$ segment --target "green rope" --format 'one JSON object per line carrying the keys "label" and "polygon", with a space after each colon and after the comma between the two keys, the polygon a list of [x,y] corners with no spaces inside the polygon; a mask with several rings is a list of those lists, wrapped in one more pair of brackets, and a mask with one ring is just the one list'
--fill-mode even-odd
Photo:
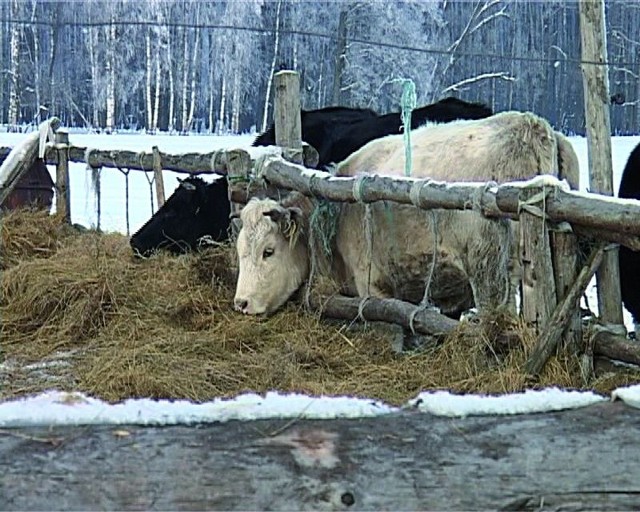
{"label": "green rope", "polygon": [[416,106],[416,92],[414,82],[410,79],[405,79],[403,82],[403,90],[401,102],[401,116],[404,129],[405,157],[405,176],[411,176],[412,170],[411,134],[411,117],[412,111]]}
{"label": "green rope", "polygon": [[312,211],[309,220],[311,236],[315,239],[317,244],[321,247],[326,257],[331,259],[332,251],[332,245],[337,233],[337,223],[339,212],[339,205],[327,200],[318,200],[315,207]]}

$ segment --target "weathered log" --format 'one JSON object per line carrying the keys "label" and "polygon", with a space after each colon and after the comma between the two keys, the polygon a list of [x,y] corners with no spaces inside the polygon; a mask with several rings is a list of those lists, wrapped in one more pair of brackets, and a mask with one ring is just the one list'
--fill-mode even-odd
{"label": "weathered log", "polygon": [[[603,196],[595,193],[574,191],[556,188],[553,193],[548,195],[545,204],[545,214],[549,220],[557,222],[565,221],[583,226],[600,230],[611,230],[630,235],[640,235],[640,224],[637,219],[640,218],[640,200],[624,199]],[[499,185],[496,191],[496,202],[499,209],[506,212],[518,211],[520,186],[516,186],[512,184]]]}
{"label": "weathered log", "polygon": [[[554,231],[550,231],[549,235],[551,244],[553,263],[553,270],[556,293],[556,303],[560,303],[567,295],[577,275],[578,265],[578,241],[576,236],[572,232]],[[578,354],[581,348],[582,334],[582,328],[581,315],[578,307],[571,313],[571,317],[567,323],[567,327],[561,336],[564,341],[564,346],[574,354]]]}
{"label": "weathered log", "polygon": [[55,186],[56,190],[56,212],[63,217],[68,224],[71,224],[70,197],[69,162],[68,156],[69,140],[68,132],[65,130],[59,130],[55,135],[55,147],[57,151],[56,180]]}
{"label": "weathered log", "polygon": [[616,360],[631,364],[640,365],[640,343],[636,342],[631,342],[626,338],[604,329],[600,329],[593,334],[594,353],[604,356],[610,359]]}
{"label": "weathered log", "polygon": [[426,208],[458,209],[463,210],[476,208],[488,217],[505,217],[516,218],[521,208],[519,198],[522,187],[530,187],[535,181],[554,191],[545,198],[544,212],[547,219],[554,222],[568,222],[600,230],[604,236],[609,230],[631,235],[640,236],[640,200],[609,198],[590,193],[564,190],[562,183],[552,176],[539,177],[517,184],[503,184],[490,186],[484,183],[461,183],[451,184],[429,180],[376,175],[353,178],[349,177],[335,177],[322,171],[312,171],[273,157],[263,167],[261,174],[267,181],[278,187],[297,190],[308,196],[321,196],[331,200],[347,202],[357,202],[354,192],[354,181],[358,179],[357,188],[358,198],[366,203],[382,200],[389,200],[405,204],[413,204],[411,190],[413,186],[417,207]]}
{"label": "weathered log", "polygon": [[[323,316],[328,317],[347,320],[356,320],[360,315],[363,320],[372,321],[380,321],[397,324],[407,329],[411,329],[411,317],[418,306],[397,299],[359,298],[352,298],[339,295],[320,298],[310,296],[310,306],[320,312]],[[414,315],[413,326],[415,332],[440,337],[450,332],[460,323],[433,310],[420,310]]]}
{"label": "weathered log", "polygon": [[[523,207],[519,217],[520,247],[522,252],[519,257],[522,268],[522,315],[525,321],[539,333],[546,324],[557,302],[551,250],[547,224],[545,219]],[[520,203],[524,205],[541,193],[538,187],[521,189]]]}
{"label": "weathered log", "polygon": [[[207,153],[194,153],[172,154],[160,152],[163,169],[179,173],[192,175],[205,174],[227,174],[225,154],[228,150],[220,150]],[[149,154],[143,151],[139,153],[127,150],[103,150],[91,148],[89,152],[89,166],[96,168],[102,167],[113,168],[128,168],[135,171],[153,171],[153,153]],[[319,158],[317,150],[308,144],[303,142],[303,153],[305,166],[313,169],[317,166]],[[87,147],[69,145],[69,158],[71,162],[86,163]],[[45,157],[46,163],[53,165],[57,164],[57,154],[53,146],[48,146],[45,151]],[[11,151],[12,147],[0,147],[0,164],[4,161]],[[211,171],[212,159],[214,166],[215,171]],[[252,167],[256,161],[251,160]],[[274,147],[270,151],[277,151]]]}
{"label": "weathered log", "polygon": [[587,263],[581,270],[572,286],[561,303],[557,306],[538,339],[536,346],[525,364],[525,370],[532,375],[538,375],[556,349],[560,336],[566,328],[571,315],[578,307],[580,298],[584,293],[590,281],[602,260],[606,246],[604,242],[600,242],[592,252]]}
{"label": "weathered log", "polygon": [[153,158],[153,167],[155,186],[158,209],[159,209],[164,205],[165,199],[165,192],[163,176],[162,172],[163,168],[162,163],[162,158],[158,146],[153,146],[152,150]]}
{"label": "weathered log", "polygon": [[276,145],[283,148],[283,157],[291,162],[302,164],[303,160],[302,147],[300,101],[300,80],[297,72],[289,70],[282,70],[274,75],[274,121]]}
{"label": "weathered log", "polygon": [[579,236],[596,240],[605,240],[609,242],[620,244],[633,250],[640,251],[640,236],[634,235],[629,235],[605,229],[598,229],[590,228],[576,224],[572,224],[573,231]]}
{"label": "weathered log", "polygon": [[607,374],[614,374],[635,372],[640,374],[640,367],[615,360],[609,358],[604,356],[595,356],[593,360],[594,372],[594,377],[601,377]]}
{"label": "weathered log", "polygon": [[13,189],[17,184],[24,173],[28,171],[32,166],[37,157],[39,157],[40,141],[45,133],[48,139],[60,125],[60,121],[55,117],[47,120],[40,124],[39,130],[28,134],[21,143],[12,148],[0,166],[0,205],[4,203],[5,199],[10,195]]}
{"label": "weathered log", "polygon": [[637,510],[640,499],[639,411],[619,402],[606,402],[574,410],[509,416],[442,417],[410,411],[372,418],[324,420],[280,419],[163,427],[107,426],[4,429],[0,435],[0,490],[3,510],[449,510]]}

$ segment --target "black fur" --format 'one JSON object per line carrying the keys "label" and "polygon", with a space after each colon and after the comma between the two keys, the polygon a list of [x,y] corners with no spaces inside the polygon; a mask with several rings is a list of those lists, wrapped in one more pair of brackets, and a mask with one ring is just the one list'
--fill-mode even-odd
{"label": "black fur", "polygon": [[223,241],[228,239],[230,207],[228,196],[228,186],[226,176],[208,184],[199,177],[190,177],[185,179],[164,204],[130,239],[130,245],[136,254],[147,256],[159,249],[166,249],[177,254],[184,253],[197,248],[198,240],[205,235],[216,241]]}

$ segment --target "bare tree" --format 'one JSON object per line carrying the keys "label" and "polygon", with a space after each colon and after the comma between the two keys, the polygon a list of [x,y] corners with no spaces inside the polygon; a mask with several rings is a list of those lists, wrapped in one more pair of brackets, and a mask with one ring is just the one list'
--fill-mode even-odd
{"label": "bare tree", "polygon": [[273,77],[275,73],[279,49],[280,33],[280,23],[282,0],[277,0],[274,34],[274,46],[273,55],[269,72],[265,97],[261,127],[261,131],[265,131],[268,125],[270,100]]}
{"label": "bare tree", "polygon": [[[11,25],[10,46],[10,68],[9,75],[10,79],[8,119],[9,125],[16,129],[19,121],[20,96],[19,92],[20,82],[20,55],[19,51],[22,26],[17,23]],[[18,19],[20,14],[20,4],[18,0],[11,1],[11,18],[14,20]]]}

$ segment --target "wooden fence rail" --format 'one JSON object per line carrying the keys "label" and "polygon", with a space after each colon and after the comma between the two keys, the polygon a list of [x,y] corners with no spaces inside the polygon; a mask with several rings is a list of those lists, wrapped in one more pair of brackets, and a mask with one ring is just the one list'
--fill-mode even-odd
{"label": "wooden fence rail", "polygon": [[[448,183],[429,180],[387,176],[347,177],[335,177],[328,173],[306,169],[278,158],[268,158],[260,170],[260,177],[266,181],[266,185],[298,191],[311,197],[323,197],[330,200],[347,202],[388,200],[404,204],[413,204],[424,209],[436,208],[465,210],[476,208],[488,217],[500,217],[517,218],[523,206],[521,199],[523,191],[532,188],[545,188],[545,201],[535,204],[547,220],[558,223],[569,221],[578,233],[625,245],[634,249],[640,249],[640,201],[607,197],[592,193],[567,190],[563,183],[551,176],[538,177],[525,182],[488,185],[484,183]],[[236,187],[241,190],[246,187],[246,183]]]}

